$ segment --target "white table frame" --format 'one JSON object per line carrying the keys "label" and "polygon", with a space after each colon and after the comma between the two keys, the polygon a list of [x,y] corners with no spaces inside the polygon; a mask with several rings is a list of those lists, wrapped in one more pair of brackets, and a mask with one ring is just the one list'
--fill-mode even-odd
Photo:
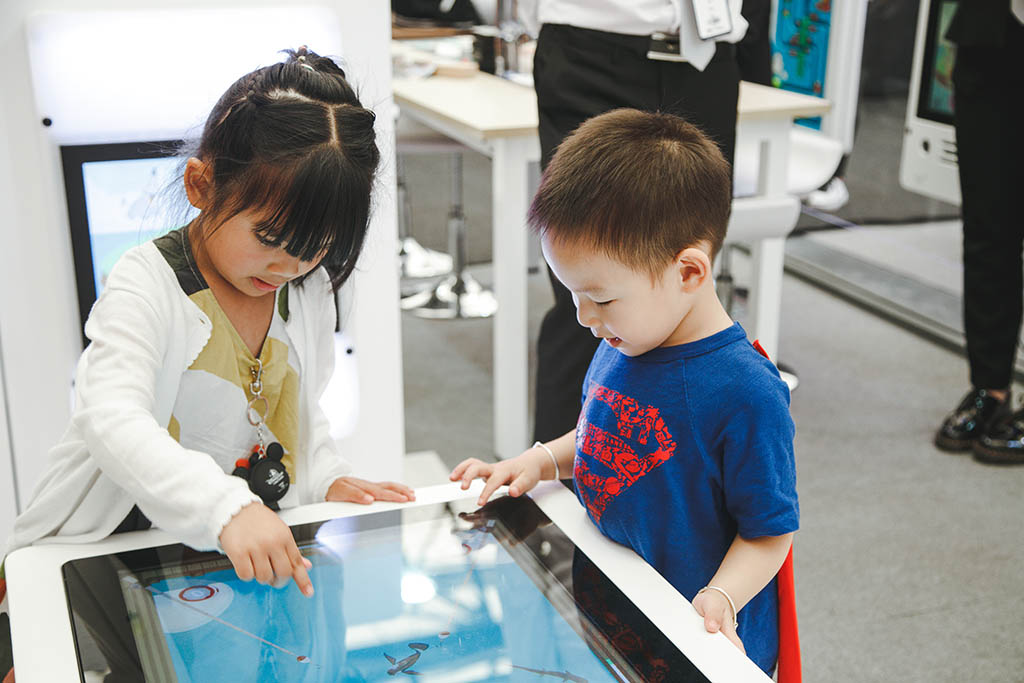
{"label": "white table frame", "polygon": [[[524,224],[530,198],[528,185],[529,163],[540,160],[535,92],[531,89],[481,72],[471,78],[434,77],[421,80],[393,79],[394,97],[402,113],[492,159],[492,224],[494,288],[498,301],[493,338],[493,387],[494,453],[504,460],[520,453],[529,445],[527,314],[527,258],[528,232]],[[829,103],[825,100],[748,83],[741,83],[736,136],[755,142],[760,152],[757,195],[734,200],[729,239],[751,243],[754,271],[748,327],[773,359],[777,353],[785,236],[795,227],[799,212],[799,200],[786,192],[789,132],[794,117],[819,115],[829,110]]]}
{"label": "white table frame", "polygon": [[[544,482],[530,494],[545,513],[710,680],[716,683],[764,683],[771,680],[748,658],[741,653],[721,633],[709,634],[704,629],[702,619],[683,596],[634,552],[601,536],[574,495],[558,482]],[[69,560],[174,543],[173,539],[160,529],[116,535],[90,545],[48,544],[24,548],[12,553],[6,561],[14,656],[18,683],[43,683],[78,680],[78,668],[68,607],[60,567]],[[417,489],[415,504],[377,503],[367,506],[345,503],[325,503],[281,511],[281,517],[291,525],[467,499],[477,497],[484,484],[478,480],[465,492],[455,483]]]}

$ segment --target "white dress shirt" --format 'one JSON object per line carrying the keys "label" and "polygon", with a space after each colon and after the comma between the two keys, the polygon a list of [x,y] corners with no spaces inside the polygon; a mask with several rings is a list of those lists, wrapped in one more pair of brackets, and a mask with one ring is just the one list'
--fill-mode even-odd
{"label": "white dress shirt", "polygon": [[692,0],[519,0],[520,16],[531,30],[544,23],[572,25],[576,27],[630,35],[650,35],[657,32],[680,35],[681,56],[702,71],[714,55],[716,41],[736,43],[745,35],[748,24],[741,14],[742,0],[727,0],[732,20],[732,32],[711,40],[702,40],[697,36]]}

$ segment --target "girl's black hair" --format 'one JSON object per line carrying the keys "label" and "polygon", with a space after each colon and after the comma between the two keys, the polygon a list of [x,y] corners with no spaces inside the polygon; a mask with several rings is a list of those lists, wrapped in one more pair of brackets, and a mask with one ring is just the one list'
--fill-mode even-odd
{"label": "girl's black hair", "polygon": [[216,227],[231,217],[247,210],[258,216],[257,233],[266,244],[283,247],[290,255],[310,262],[321,258],[335,288],[344,283],[353,271],[367,231],[374,180],[379,157],[374,130],[375,113],[363,107],[343,71],[333,60],[303,48],[287,50],[288,60],[261,68],[237,80],[221,97],[209,115],[198,143],[183,151],[185,156],[195,156],[212,167],[213,193],[209,204],[196,220]]}

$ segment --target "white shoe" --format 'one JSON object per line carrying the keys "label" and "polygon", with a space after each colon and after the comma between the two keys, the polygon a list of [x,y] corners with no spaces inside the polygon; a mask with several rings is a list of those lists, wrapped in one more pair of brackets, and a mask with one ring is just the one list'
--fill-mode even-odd
{"label": "white shoe", "polygon": [[849,200],[849,192],[845,183],[841,178],[835,177],[825,185],[823,189],[816,190],[810,193],[805,200],[806,204],[814,208],[824,211],[835,211],[843,207]]}

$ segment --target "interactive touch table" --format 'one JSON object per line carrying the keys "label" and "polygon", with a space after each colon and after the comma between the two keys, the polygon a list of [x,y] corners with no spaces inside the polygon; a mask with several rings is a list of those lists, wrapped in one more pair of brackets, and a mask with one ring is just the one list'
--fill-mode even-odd
{"label": "interactive touch table", "polygon": [[574,496],[558,483],[544,484],[529,498],[498,497],[482,509],[474,506],[480,483],[465,493],[453,484],[419,490],[414,504],[323,504],[282,512],[312,568],[315,596],[305,599],[292,582],[280,588],[239,581],[223,555],[191,551],[158,531],[123,534],[89,546],[45,545],[18,550],[6,562],[18,683],[84,680],[82,668],[123,674],[118,680],[185,681],[386,681],[409,674],[421,681],[565,681],[573,683],[615,681],[765,681],[769,679],[721,635],[708,635],[692,607],[634,553],[603,538],[589,522]]}

